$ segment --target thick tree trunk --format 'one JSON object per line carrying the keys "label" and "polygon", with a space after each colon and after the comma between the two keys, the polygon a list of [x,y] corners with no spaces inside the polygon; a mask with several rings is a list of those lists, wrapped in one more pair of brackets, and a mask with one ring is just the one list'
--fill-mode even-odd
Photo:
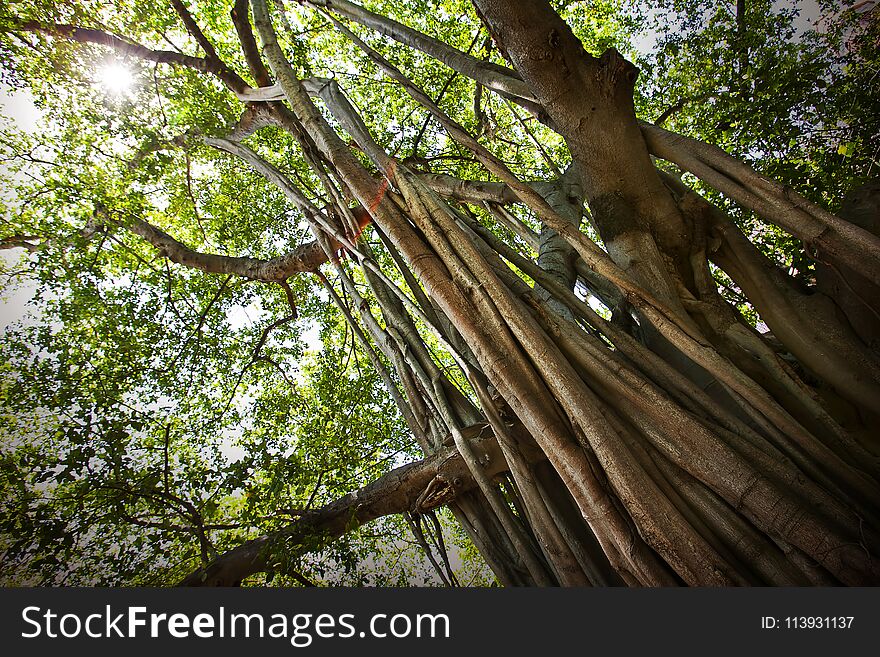
{"label": "thick tree trunk", "polygon": [[[244,544],[187,578],[183,584],[236,584],[258,571],[284,569],[305,549],[319,548],[359,524],[390,513],[418,514],[448,503],[501,582],[512,585],[627,585],[872,584],[880,583],[876,438],[880,364],[877,352],[878,223],[871,217],[848,221],[815,207],[714,148],[638,122],[632,105],[636,69],[613,50],[591,57],[547,1],[474,0],[481,16],[516,71],[483,62],[344,0],[307,0],[425,52],[536,113],[564,138],[573,166],[555,181],[525,183],[392,64],[333,18],[334,24],[502,182],[467,183],[444,175],[416,174],[386,152],[335,81],[297,78],[276,37],[266,0],[253,0],[254,22],[268,66],[262,63],[243,2],[236,2],[232,15],[248,66],[262,89],[250,89],[222,61],[181,3],[174,5],[207,55],[205,59],[126,49],[216,75],[250,103],[250,126],[204,142],[240,158],[276,185],[309,221],[317,240],[270,261],[199,253],[143,220],[112,218],[186,267],[278,283],[329,262],[351,307],[322,273],[319,277],[396,402],[425,456],[275,532]],[[798,287],[759,252],[727,217],[654,166],[652,153],[678,163],[714,187],[804,240],[810,254],[823,261],[816,274],[821,290],[842,292],[842,298]],[[321,211],[281,172],[238,141],[268,121],[292,135],[330,200]],[[726,271],[763,316],[782,348],[758,333],[718,293],[708,258]],[[524,256],[479,222],[493,216],[538,252],[536,262]],[[579,277],[616,311],[611,322],[602,318],[574,292]],[[311,99],[317,95],[372,164],[366,167]],[[521,202],[544,223],[538,235],[503,206]],[[380,258],[358,239],[371,221],[389,258]],[[605,250],[579,230],[585,200]],[[436,359],[425,333],[456,361],[455,376]],[[93,42],[101,36],[72,28],[54,32]],[[339,262],[338,249],[352,255],[351,264]],[[481,219],[466,204],[490,210]]]}
{"label": "thick tree trunk", "polygon": [[[708,278],[705,223],[683,211],[654,168],[632,107],[633,68],[613,51],[600,59],[590,57],[547,3],[477,2],[488,25],[557,130],[565,137],[595,223],[612,259],[624,274],[618,277],[577,231],[579,205],[552,188],[536,191],[524,185],[380,56],[339,26],[485,163],[557,230],[538,239],[539,263],[520,265],[535,280],[538,297],[497,258],[491,237],[485,243],[411,173],[388,157],[338,91],[324,85],[316,90],[401,195],[388,195],[354,158],[305,95],[277,47],[263,0],[255,1],[255,18],[273,72],[293,112],[289,127],[316,146],[354,197],[365,207],[424,289],[448,343],[468,346],[460,362],[500,440],[503,457],[515,483],[518,514],[538,539],[539,552],[515,523],[460,432],[461,415],[410,326],[393,319],[398,312],[372,282],[384,314],[416,358],[405,362],[387,353],[418,387],[426,405],[449,432],[476,482],[488,515],[472,514],[467,526],[492,525],[515,564],[489,558],[502,579],[541,583],[606,583],[614,580],[576,537],[593,534],[605,557],[626,583],[659,584],[805,583],[826,577],[807,565],[814,558],[835,579],[849,584],[876,580],[877,570],[856,543],[874,549],[877,530],[863,528],[855,508],[872,517],[876,483],[842,463],[786,410],[787,405],[834,437],[838,429],[756,335],[743,330]],[[644,295],[638,307],[649,350],[586,310],[572,294],[574,257],[564,240],[629,294]],[[727,387],[721,407],[675,371],[691,374],[689,358]],[[560,479],[536,478],[519,450],[531,443],[546,455]],[[560,509],[560,495],[547,489],[562,484],[592,531]],[[621,359],[577,322],[585,321],[627,355]],[[506,407],[524,435],[509,437],[500,413]],[[506,190],[485,186],[476,194],[504,204]],[[433,188],[463,198],[462,188],[435,177]],[[660,361],[649,349],[661,343],[660,334],[674,347]],[[345,10],[384,30],[387,25],[349,7]],[[416,42],[416,36],[394,27],[395,38]],[[758,366],[742,360],[746,352],[760,357]],[[372,326],[373,338],[381,341],[381,328]]]}
{"label": "thick tree trunk", "polygon": [[[633,109],[632,95],[637,69],[612,49],[598,59],[589,55],[567,25],[546,2],[509,2],[505,0],[475,0],[476,5],[499,46],[525,80],[555,128],[565,139],[578,170],[593,220],[612,259],[640,283],[673,308],[681,308],[676,287],[681,282],[687,283],[687,243],[690,236],[677,207],[662,184],[651,161]],[[674,260],[670,262],[661,255],[661,248]]]}

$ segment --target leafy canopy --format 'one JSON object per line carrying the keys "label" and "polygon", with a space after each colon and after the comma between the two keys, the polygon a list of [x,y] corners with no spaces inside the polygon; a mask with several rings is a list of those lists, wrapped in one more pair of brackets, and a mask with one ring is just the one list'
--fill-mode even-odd
{"label": "leafy canopy", "polygon": [[[124,227],[135,218],[145,219],[198,251],[270,259],[312,239],[305,221],[278,190],[240,161],[203,144],[202,137],[230,132],[246,107],[215,78],[187,68],[145,61],[101,46],[16,29],[24,21],[75,25],[119,35],[146,47],[199,57],[205,53],[164,3],[28,0],[0,9],[0,80],[8,91],[32,100],[40,118],[34,132],[6,120],[0,132],[3,239],[29,247],[6,252],[2,275],[6,295],[22,284],[33,297],[27,318],[7,326],[2,345],[0,511],[3,583],[165,584],[175,582],[199,563],[247,538],[281,527],[302,511],[331,501],[420,454],[381,381],[315,276],[290,278],[290,296],[280,285],[202,273],[176,264]],[[809,17],[799,4],[750,0],[738,21],[734,3],[664,0],[651,8],[621,0],[556,3],[590,53],[616,47],[641,67],[635,104],[640,117],[715,143],[833,210],[852,182],[877,174],[877,25],[829,1]],[[471,157],[319,13],[288,2],[282,44],[298,76],[336,77],[381,145],[418,168],[468,179],[484,175]],[[569,162],[560,136],[429,57],[352,26],[526,180],[550,179]],[[299,565],[306,578],[323,582],[401,584],[429,578],[402,519],[391,517],[354,533]],[[365,2],[366,6],[472,54],[499,63],[503,61],[466,0]],[[285,173],[319,206],[327,202],[323,189],[290,135],[265,127],[244,142]],[[230,2],[191,2],[191,13],[232,71],[251,81],[229,13]],[[730,208],[764,250],[809,277],[791,238]],[[470,582],[490,580],[456,525],[445,521]],[[759,318],[726,279],[726,292],[753,321]],[[122,78],[113,89],[106,81],[110,73]]]}

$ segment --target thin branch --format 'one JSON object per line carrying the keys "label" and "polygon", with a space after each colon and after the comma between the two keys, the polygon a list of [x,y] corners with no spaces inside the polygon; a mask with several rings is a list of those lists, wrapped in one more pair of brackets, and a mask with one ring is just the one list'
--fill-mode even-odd
{"label": "thin branch", "polygon": [[244,87],[248,86],[241,77],[236,74],[218,55],[212,43],[206,36],[181,0],[171,0],[172,5],[182,20],[189,34],[194,37],[206,54],[206,59],[219,67],[218,77],[224,80],[232,88]]}
{"label": "thin branch", "polygon": [[271,332],[275,329],[295,319],[295,315],[288,315],[277,320],[266,326],[252,351],[251,357],[238,374],[234,385],[222,410],[212,418],[212,422],[216,423],[226,414],[235,398],[237,391],[243,380],[245,375],[251,367],[262,359],[260,353],[266,342]]}
{"label": "thin branch", "polygon": [[230,13],[232,21],[239,38],[240,45],[252,75],[259,87],[267,87],[271,85],[272,81],[266,68],[261,59],[249,18],[249,0],[236,0]]}
{"label": "thin branch", "polygon": [[13,30],[45,34],[50,36],[80,43],[101,45],[112,48],[116,52],[141,59],[165,64],[180,65],[204,73],[215,75],[234,91],[242,92],[249,87],[242,79],[218,59],[201,58],[170,51],[150,49],[125,37],[115,35],[101,30],[66,24],[50,23],[43,23],[33,20],[24,21],[17,19],[11,19]]}
{"label": "thin branch", "polygon": [[547,164],[557,177],[562,177],[562,173],[558,165],[553,159],[542,144],[537,138],[524,119],[517,112],[510,101],[507,101],[509,109],[520,125],[537,148]]}
{"label": "thin branch", "polygon": [[319,474],[317,481],[309,498],[304,508],[305,512],[311,509],[314,501],[321,486],[326,470],[322,470]]}
{"label": "thin branch", "polygon": [[181,0],[170,0],[173,7],[181,19],[188,33],[193,36],[205,53],[206,59],[220,61],[220,59],[213,45],[201,29],[185,5]]}
{"label": "thin branch", "polygon": [[44,239],[38,236],[30,236],[26,235],[22,236],[18,235],[11,236],[0,238],[0,250],[19,248],[23,248],[31,252],[35,252],[43,247],[39,244],[35,244],[33,240],[39,240]]}
{"label": "thin branch", "polygon": [[296,319],[298,315],[295,299],[291,288],[285,279],[277,282],[284,292],[291,311],[292,318]]}
{"label": "thin branch", "polygon": [[441,525],[437,517],[436,510],[430,510],[424,515],[430,518],[433,526],[433,539],[436,547],[443,560],[448,576],[452,586],[460,586],[459,581],[452,569],[443,537]]}
{"label": "thin branch", "polygon": [[711,93],[705,93],[682,97],[661,113],[654,122],[654,125],[660,127],[674,114],[682,110],[688,104],[692,102],[696,102],[716,97],[718,95]]}
{"label": "thin branch", "polygon": [[445,586],[451,587],[451,583],[437,561],[426,539],[422,526],[421,516],[409,512],[404,514],[411,531],[417,542],[420,547],[429,560],[433,568]]}
{"label": "thin branch", "polygon": [[193,190],[192,164],[189,153],[184,151],[186,176],[185,174],[187,193],[193,208],[193,213],[205,243],[209,242],[207,234],[202,223],[195,194]]}

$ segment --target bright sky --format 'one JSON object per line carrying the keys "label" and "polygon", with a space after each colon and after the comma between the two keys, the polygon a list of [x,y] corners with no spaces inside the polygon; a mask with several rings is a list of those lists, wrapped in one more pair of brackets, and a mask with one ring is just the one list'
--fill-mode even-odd
{"label": "bright sky", "polygon": [[[39,113],[34,105],[30,93],[26,91],[11,93],[8,87],[0,85],[0,115],[12,120],[17,126],[27,131],[33,131],[39,119]],[[33,296],[35,287],[31,284],[26,282],[17,286],[11,291],[0,290],[0,334],[4,334],[9,324],[22,318],[26,311],[25,305]],[[3,259],[4,263],[13,264],[17,262],[23,253],[23,249],[1,250],[0,255]]]}
{"label": "bright sky", "polygon": [[134,81],[132,71],[120,62],[111,62],[98,71],[96,77],[96,83],[102,88],[113,94],[121,95],[131,89]]}
{"label": "bright sky", "polygon": [[[0,113],[25,130],[30,131],[35,129],[40,116],[28,91],[12,91],[4,85],[0,85]],[[11,291],[0,292],[0,334],[4,333],[9,324],[22,318],[26,312],[26,303],[33,298],[34,285],[26,282],[17,286]],[[122,60],[109,60],[107,64],[95,73],[95,84],[114,95],[125,95],[132,87],[134,80],[131,70]],[[801,12],[796,22],[802,32],[814,27],[822,16],[816,0],[807,0],[801,3]],[[228,319],[234,325],[249,324],[262,318],[259,309],[236,308]],[[654,31],[648,31],[637,38],[634,44],[639,51],[646,53],[653,49],[658,35]],[[320,349],[317,326],[312,326],[306,332],[304,337],[310,349]],[[0,251],[0,255],[6,263],[16,262],[23,252],[19,249]]]}

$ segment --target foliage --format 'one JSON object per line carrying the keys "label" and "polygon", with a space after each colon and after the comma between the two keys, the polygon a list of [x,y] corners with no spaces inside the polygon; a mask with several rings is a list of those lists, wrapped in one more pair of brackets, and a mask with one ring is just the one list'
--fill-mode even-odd
{"label": "foliage", "polygon": [[[315,277],[306,274],[289,280],[295,309],[280,285],[208,274],[177,265],[124,227],[141,217],[203,252],[270,258],[312,239],[304,216],[273,186],[242,163],[203,144],[202,136],[228,133],[246,107],[214,79],[190,70],[112,54],[108,48],[13,30],[16,21],[39,20],[98,28],[152,48],[201,57],[200,47],[162,3],[27,1],[0,10],[1,81],[11,90],[28,90],[40,115],[39,131],[29,135],[10,122],[1,131],[3,237],[38,236],[38,247],[5,259],[4,286],[28,280],[35,300],[28,320],[8,327],[1,348],[0,540],[6,584],[170,584],[226,548],[282,526],[306,508],[320,507],[420,454],[373,366]],[[613,46],[634,57],[641,69],[635,106],[640,117],[652,120],[665,113],[667,125],[752,161],[758,169],[834,210],[851,184],[877,173],[877,23],[863,24],[856,13],[823,7],[822,23],[813,25],[794,6],[755,0],[739,24],[728,3],[667,0],[651,12],[617,0],[564,3],[563,15],[591,53]],[[291,5],[281,42],[298,76],[335,77],[364,114],[377,141],[412,166],[471,180],[486,175],[417,104],[315,11]],[[524,179],[548,180],[571,162],[562,138],[497,95],[478,93],[474,83],[427,56],[353,26]],[[323,584],[390,584],[437,583],[399,516],[361,528],[299,563],[304,578]],[[415,0],[367,5],[477,57],[503,64],[468,2]],[[318,207],[330,201],[291,135],[266,128],[244,143],[301,185]],[[250,80],[229,14],[229,2],[191,2],[193,15],[235,73]],[[807,277],[811,271],[795,239],[730,206],[733,213],[762,249]],[[493,581],[460,528],[445,513],[443,525],[463,582],[484,585]],[[101,72],[113,64],[126,67],[134,83],[116,94],[101,83]],[[760,318],[729,281],[717,273],[746,319],[756,325]],[[656,47],[637,50],[653,34]]]}
{"label": "foliage", "polygon": [[[786,183],[807,198],[836,211],[847,193],[877,174],[880,129],[875,108],[880,104],[876,76],[880,68],[877,52],[878,21],[851,8],[854,3],[823,2],[819,3],[746,1],[743,17],[737,19],[737,4],[673,0],[659,3],[649,23],[657,36],[656,45],[636,61],[642,69],[637,105],[641,115],[652,121],[664,117],[664,125],[678,132],[703,139],[753,164],[763,174]],[[784,232],[765,225],[703,186],[702,191],[723,202],[739,220],[747,235],[769,256],[809,279],[811,267],[798,242]]]}

